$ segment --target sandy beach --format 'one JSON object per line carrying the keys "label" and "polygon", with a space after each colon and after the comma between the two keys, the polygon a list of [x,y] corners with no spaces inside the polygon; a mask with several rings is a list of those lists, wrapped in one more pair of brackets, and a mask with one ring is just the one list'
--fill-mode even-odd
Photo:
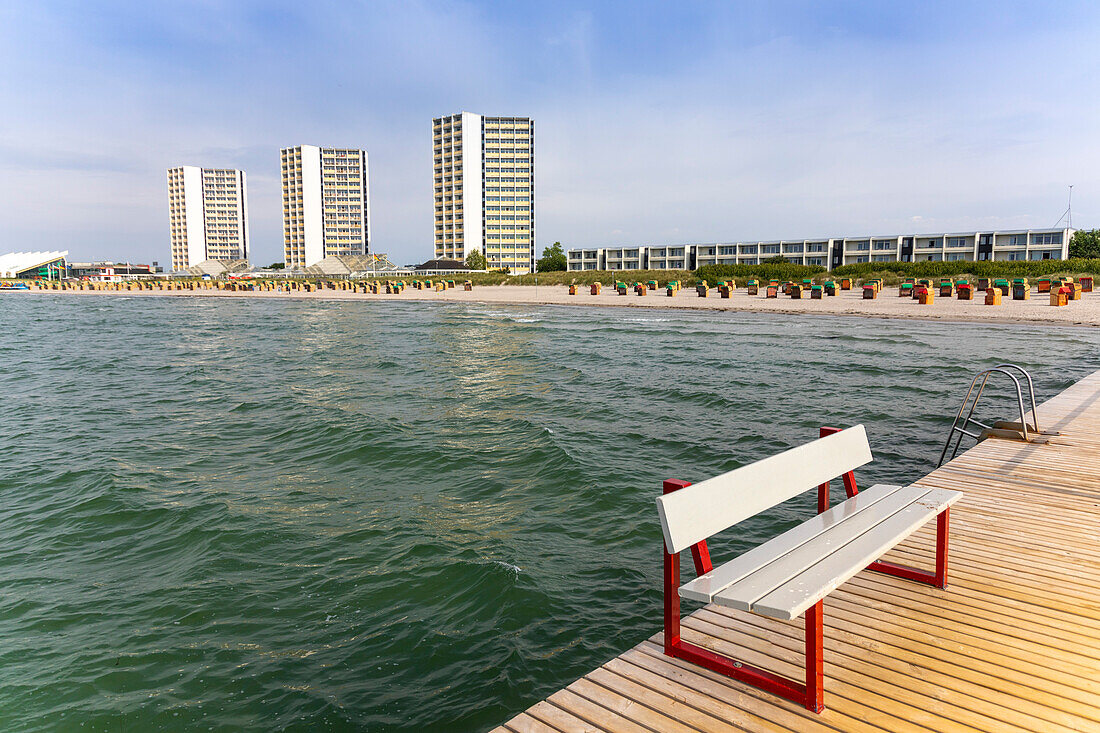
{"label": "sandy beach", "polygon": [[573,296],[569,295],[567,286],[508,286],[478,286],[469,292],[459,289],[438,292],[409,289],[398,295],[374,295],[327,289],[311,293],[296,292],[207,290],[189,291],[52,291],[30,291],[6,294],[10,296],[52,294],[83,296],[278,298],[385,301],[474,302],[497,304],[595,306],[765,312],[775,313],[957,321],[979,321],[1009,323],[1047,323],[1070,326],[1100,326],[1100,293],[1089,293],[1063,307],[1050,307],[1048,294],[1032,291],[1030,300],[1016,301],[1007,298],[998,306],[985,306],[983,293],[977,293],[973,301],[937,297],[931,305],[920,305],[915,299],[898,297],[896,288],[886,288],[875,300],[863,300],[861,290],[841,291],[837,295],[819,300],[789,298],[766,299],[763,295],[749,296],[744,289],[733,292],[730,299],[721,299],[713,289],[707,298],[699,297],[694,290],[685,289],[669,298],[662,289],[640,297],[632,292],[622,297],[606,289],[601,295],[593,296],[586,289]]}

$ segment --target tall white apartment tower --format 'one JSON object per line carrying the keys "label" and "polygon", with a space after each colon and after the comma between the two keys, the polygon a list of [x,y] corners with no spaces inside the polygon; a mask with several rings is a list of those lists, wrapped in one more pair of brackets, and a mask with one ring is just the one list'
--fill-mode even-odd
{"label": "tall white apartment tower", "polygon": [[167,170],[169,204],[172,269],[179,271],[207,260],[236,260],[247,259],[250,242],[245,172],[240,170],[201,168],[193,166],[179,166]]}
{"label": "tall white apartment tower", "polygon": [[303,145],[281,149],[281,168],[283,192],[284,256],[287,269],[302,269],[333,255],[366,255],[370,253],[369,180],[367,152],[357,149],[331,148]]}
{"label": "tall white apartment tower", "polygon": [[433,120],[435,242],[435,258],[463,260],[474,250],[485,254],[488,269],[507,268],[515,274],[535,271],[535,239],[534,123],[530,118],[510,117],[489,117],[463,112]]}

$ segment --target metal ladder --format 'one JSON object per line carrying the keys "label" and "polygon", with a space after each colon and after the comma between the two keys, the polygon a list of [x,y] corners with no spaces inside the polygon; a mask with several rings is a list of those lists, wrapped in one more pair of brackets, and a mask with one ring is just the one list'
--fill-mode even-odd
{"label": "metal ladder", "polygon": [[[979,441],[991,436],[1013,439],[1034,443],[1047,443],[1045,436],[1057,435],[1057,432],[1042,431],[1039,427],[1032,377],[1026,370],[1016,364],[1004,363],[982,371],[976,374],[954,420],[946,442],[937,465],[942,467],[953,439],[955,440],[955,446],[951,453],[951,460],[956,456],[964,435]],[[1020,416],[1019,422],[998,421],[991,425],[987,425],[973,418],[973,414],[990,376],[995,373],[1003,374],[1012,380],[1015,387]],[[1010,370],[1018,371],[1026,378],[1031,405],[1032,423],[1030,427],[1026,421],[1022,386],[1019,379]],[[983,433],[977,433],[967,429],[973,424],[983,429]],[[976,385],[977,392],[971,401]],[[964,410],[966,414],[965,420],[963,416]]]}

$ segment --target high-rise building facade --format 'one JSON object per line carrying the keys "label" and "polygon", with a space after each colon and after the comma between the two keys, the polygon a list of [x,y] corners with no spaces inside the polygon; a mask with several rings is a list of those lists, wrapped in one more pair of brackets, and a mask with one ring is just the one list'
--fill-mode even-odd
{"label": "high-rise building facade", "polygon": [[169,205],[172,270],[182,270],[207,260],[247,260],[250,243],[245,172],[239,170],[202,168],[191,166],[179,166],[167,170]]}
{"label": "high-rise building facade", "polygon": [[357,149],[331,148],[303,145],[281,149],[281,168],[283,192],[284,256],[287,269],[302,269],[333,255],[366,255],[370,253],[369,181],[367,152]]}
{"label": "high-rise building facade", "polygon": [[485,254],[488,269],[506,268],[515,273],[533,272],[535,265],[535,186],[534,123],[529,118],[485,116],[464,112],[433,119],[435,244],[435,258],[463,260],[474,250]]}

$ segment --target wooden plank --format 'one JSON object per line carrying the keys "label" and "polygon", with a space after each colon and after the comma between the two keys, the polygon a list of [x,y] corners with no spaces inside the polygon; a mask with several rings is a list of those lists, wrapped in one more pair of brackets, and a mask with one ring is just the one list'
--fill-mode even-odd
{"label": "wooden plank", "polygon": [[[945,677],[925,668],[908,666],[900,672],[886,664],[889,660],[883,654],[872,660],[861,658],[854,647],[830,643],[826,633],[825,671],[827,692],[832,682],[858,688],[861,696],[867,697],[875,690],[886,699],[877,701],[875,705],[887,710],[898,703],[912,709],[924,706],[945,719],[980,730],[1045,733],[1045,729],[1028,716],[978,698],[962,695],[952,686],[944,685]],[[789,676],[801,668],[802,650],[800,642],[789,631],[785,634],[777,630],[779,622],[754,614],[742,613],[735,619],[728,619],[729,625],[717,626],[696,614],[684,621],[694,633],[684,638],[725,654],[742,657],[751,664],[771,665]],[[768,625],[766,634],[753,629],[751,622]],[[782,661],[780,665],[768,661],[768,657]]]}
{"label": "wooden plank", "polygon": [[663,496],[657,498],[658,510],[666,546],[670,552],[679,552],[706,538],[793,497],[867,463],[872,460],[864,426],[860,424]]}
{"label": "wooden plank", "polygon": [[[722,719],[701,711],[675,698],[654,690],[633,680],[629,669],[615,668],[608,665],[587,675],[587,679],[642,705],[648,710],[654,711],[673,721],[673,726],[661,720],[648,718],[644,722],[656,730],[683,730],[687,732],[700,731],[704,733],[733,733],[738,729]],[[619,674],[624,671],[628,675]]]}
{"label": "wooden plank", "polygon": [[[838,665],[849,666],[866,663],[876,665],[876,675],[910,675],[929,682],[949,685],[971,709],[982,710],[989,714],[999,706],[1013,708],[1013,713],[997,713],[1026,727],[1025,718],[1015,719],[1018,714],[1055,724],[1076,726],[1087,725],[1100,727],[1100,709],[1086,700],[1088,696],[1077,692],[1065,695],[1058,694],[1045,685],[1036,685],[1025,676],[1013,680],[1005,675],[992,676],[985,670],[977,670],[973,663],[953,663],[941,654],[930,654],[913,644],[907,644],[887,635],[868,634],[866,629],[858,625],[832,619],[826,637],[826,648],[844,656],[836,660]],[[698,616],[722,625],[738,625],[750,633],[761,633],[769,636],[782,631],[776,621],[755,615],[713,607]],[[800,639],[788,635],[776,641],[796,655],[801,652]]]}
{"label": "wooden plank", "polygon": [[783,715],[785,711],[778,707],[768,712],[766,718],[744,709],[746,702],[733,690],[718,681],[701,676],[699,669],[682,670],[669,663],[671,658],[648,656],[637,648],[606,664],[606,668],[681,702],[720,719],[742,730],[748,727],[770,733],[782,733],[807,727],[797,714]]}
{"label": "wooden plank", "polygon": [[663,731],[670,733],[694,733],[692,726],[656,711],[632,695],[623,694],[591,680],[593,675],[607,677],[601,669],[596,671],[572,684],[567,689],[599,706],[635,723],[648,730]]}
{"label": "wooden plank", "polygon": [[[887,731],[894,733],[928,733],[928,729],[912,722],[908,718],[892,715],[867,704],[859,692],[849,697],[841,697],[845,691],[829,688],[829,695],[835,694],[844,701],[839,705],[834,703],[821,716],[811,713],[803,708],[744,684],[681,660],[665,656],[657,643],[646,642],[638,646],[635,652],[629,652],[621,657],[671,680],[681,683],[709,699],[698,704],[706,704],[712,699],[760,717],[774,724],[781,724],[798,733],[826,729],[865,733]],[[771,727],[761,724],[751,725],[746,721],[745,729],[770,731]]]}
{"label": "wooden plank", "polygon": [[528,713],[537,720],[563,733],[590,733],[607,730],[574,715],[547,701],[542,701],[528,709]]}
{"label": "wooden plank", "polygon": [[495,729],[494,733],[561,733],[558,729],[552,727],[525,713],[521,713],[510,720],[501,728]]}
{"label": "wooden plank", "polygon": [[[833,542],[829,533],[822,535],[786,556],[717,594],[714,599],[718,604],[788,620],[796,618],[831,591],[860,571],[960,497],[957,492],[918,489],[907,496],[896,493],[880,504],[884,510],[895,510],[883,520],[873,516],[876,512],[864,513],[838,527],[843,535]],[[897,504],[885,507],[886,502],[893,502],[895,497],[909,500],[899,509]],[[851,536],[843,536],[845,530],[858,533]]]}
{"label": "wooden plank", "polygon": [[[1016,726],[1006,725],[1001,728],[993,728],[999,721],[974,712],[947,697],[947,690],[923,683],[917,678],[903,678],[883,674],[876,665],[854,664],[833,652],[827,652],[824,657],[826,705],[835,704],[838,697],[857,698],[886,713],[927,726],[934,725],[936,720],[946,720],[956,726],[963,726],[968,730],[1027,731]],[[718,627],[693,614],[684,623],[685,639],[691,642],[745,662],[794,679],[801,677],[803,658],[801,652],[791,649],[797,629],[789,629],[786,634],[756,634],[738,627]],[[779,624],[785,623],[742,612],[742,618],[754,618]],[[785,644],[783,636],[789,636]]]}
{"label": "wooden plank", "polygon": [[[1095,679],[1097,669],[1087,676],[1068,673],[1053,656],[1030,657],[983,638],[962,636],[949,627],[940,627],[921,622],[920,618],[876,612],[857,602],[850,601],[838,592],[829,597],[835,616],[829,626],[865,634],[869,637],[897,640],[904,648],[919,651],[930,659],[940,659],[961,666],[968,666],[988,676],[990,680],[1000,678],[1057,695],[1068,696],[1071,700],[1088,702],[1100,712],[1100,679]],[[990,661],[990,657],[1002,657],[1005,661],[1015,660],[1015,664]]]}
{"label": "wooden plank", "polygon": [[[902,490],[900,486],[876,485],[860,492],[855,496],[727,562],[681,586],[679,593],[682,598],[703,602],[711,602],[715,594],[721,591],[783,555],[792,551],[873,506],[877,506],[883,500]],[[903,492],[907,499],[913,497],[913,491]]]}
{"label": "wooden plank", "polygon": [[571,686],[552,695],[547,700],[572,715],[594,726],[596,730],[609,731],[616,733],[650,733],[650,729],[618,714],[610,709],[572,691]]}
{"label": "wooden plank", "polygon": [[[947,590],[954,595],[950,603],[915,589],[913,584],[872,573],[858,575],[849,581],[854,592],[865,598],[872,596],[873,591],[880,590],[883,598],[895,598],[896,602],[945,624],[955,624],[971,629],[975,632],[1007,639],[1014,638],[1041,638],[1053,643],[1100,654],[1095,645],[1095,640],[1083,633],[1079,618],[1059,624],[1057,619],[1030,617],[1026,614],[1027,604],[1022,604],[1010,609],[1008,600],[1003,598],[990,601],[981,594],[972,594],[961,591],[952,583]],[[998,606],[1002,607],[1007,613],[997,614]]]}

